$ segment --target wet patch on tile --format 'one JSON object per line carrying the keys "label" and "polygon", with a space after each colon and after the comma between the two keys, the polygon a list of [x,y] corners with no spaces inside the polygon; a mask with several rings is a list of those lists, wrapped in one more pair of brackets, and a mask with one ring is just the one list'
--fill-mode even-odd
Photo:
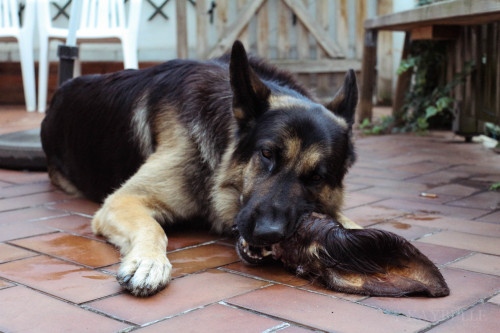
{"label": "wet patch on tile", "polygon": [[64,233],[51,234],[28,238],[10,242],[13,244],[39,252],[54,256],[92,267],[98,267],[107,266],[119,262],[119,252],[114,246],[100,241],[68,234]]}

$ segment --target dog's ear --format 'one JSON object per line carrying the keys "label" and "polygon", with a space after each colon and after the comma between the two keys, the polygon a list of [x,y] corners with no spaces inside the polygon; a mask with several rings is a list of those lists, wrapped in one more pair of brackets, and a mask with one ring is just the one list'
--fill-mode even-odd
{"label": "dog's ear", "polygon": [[358,100],[358,89],[356,80],[356,76],[354,70],[350,69],[347,73],[344,80],[343,86],[338,90],[333,99],[330,103],[329,103],[324,106],[335,114],[345,119],[350,128],[354,122],[354,115]]}
{"label": "dog's ear", "polygon": [[236,41],[233,45],[231,53],[230,64],[230,81],[233,94],[233,113],[241,129],[251,127],[254,122],[268,107],[268,98],[270,94],[270,90],[258,77],[252,69],[249,64],[246,52],[243,45],[240,41]]}

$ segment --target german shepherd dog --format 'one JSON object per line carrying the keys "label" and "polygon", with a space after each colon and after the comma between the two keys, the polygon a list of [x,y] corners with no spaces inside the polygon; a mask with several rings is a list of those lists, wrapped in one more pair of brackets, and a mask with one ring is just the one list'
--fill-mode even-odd
{"label": "german shepherd dog", "polygon": [[156,293],[167,285],[172,267],[166,255],[167,238],[163,227],[179,221],[188,222],[201,217],[217,232],[230,232],[235,227],[249,250],[270,247],[292,237],[304,215],[314,212],[329,215],[346,228],[360,228],[340,214],[343,198],[343,177],[355,160],[352,131],[357,100],[356,78],[352,70],[347,73],[344,84],[330,103],[323,105],[314,102],[310,95],[290,74],[278,70],[259,59],[248,57],[242,44],[236,40],[230,54],[208,61],[175,60],[143,70],[127,70],[110,74],[78,77],[66,83],[56,92],[42,125],[42,145],[47,156],[49,176],[52,182],[67,192],[104,203],[92,220],[93,231],[105,237],[120,249],[122,257],[117,277],[120,284],[134,295],[147,296]]}

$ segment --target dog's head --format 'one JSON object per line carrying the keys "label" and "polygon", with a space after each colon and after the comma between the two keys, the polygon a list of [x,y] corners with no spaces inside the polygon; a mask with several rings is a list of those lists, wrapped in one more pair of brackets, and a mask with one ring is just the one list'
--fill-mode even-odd
{"label": "dog's head", "polygon": [[268,245],[276,243],[291,235],[295,229],[298,218],[305,213],[314,211],[336,216],[342,203],[342,184],[344,176],[355,159],[355,155],[352,141],[352,127],[357,99],[357,88],[355,75],[352,70],[347,73],[344,84],[329,104],[323,105],[313,102],[282,82],[278,84],[274,81],[261,79],[250,66],[242,43],[237,42],[233,45],[230,62],[230,79],[233,92],[233,110],[238,126],[237,134],[238,138],[234,157],[243,166],[243,186],[240,200],[241,208],[236,218],[236,224],[240,233],[251,245]]}

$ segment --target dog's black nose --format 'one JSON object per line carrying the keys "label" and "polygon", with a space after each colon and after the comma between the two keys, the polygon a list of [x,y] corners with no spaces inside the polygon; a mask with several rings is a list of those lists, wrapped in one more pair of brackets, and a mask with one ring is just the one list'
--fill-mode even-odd
{"label": "dog's black nose", "polygon": [[285,235],[285,225],[281,223],[277,223],[261,222],[262,223],[257,223],[254,229],[253,234],[253,238],[264,245],[267,245],[277,243],[284,239]]}

